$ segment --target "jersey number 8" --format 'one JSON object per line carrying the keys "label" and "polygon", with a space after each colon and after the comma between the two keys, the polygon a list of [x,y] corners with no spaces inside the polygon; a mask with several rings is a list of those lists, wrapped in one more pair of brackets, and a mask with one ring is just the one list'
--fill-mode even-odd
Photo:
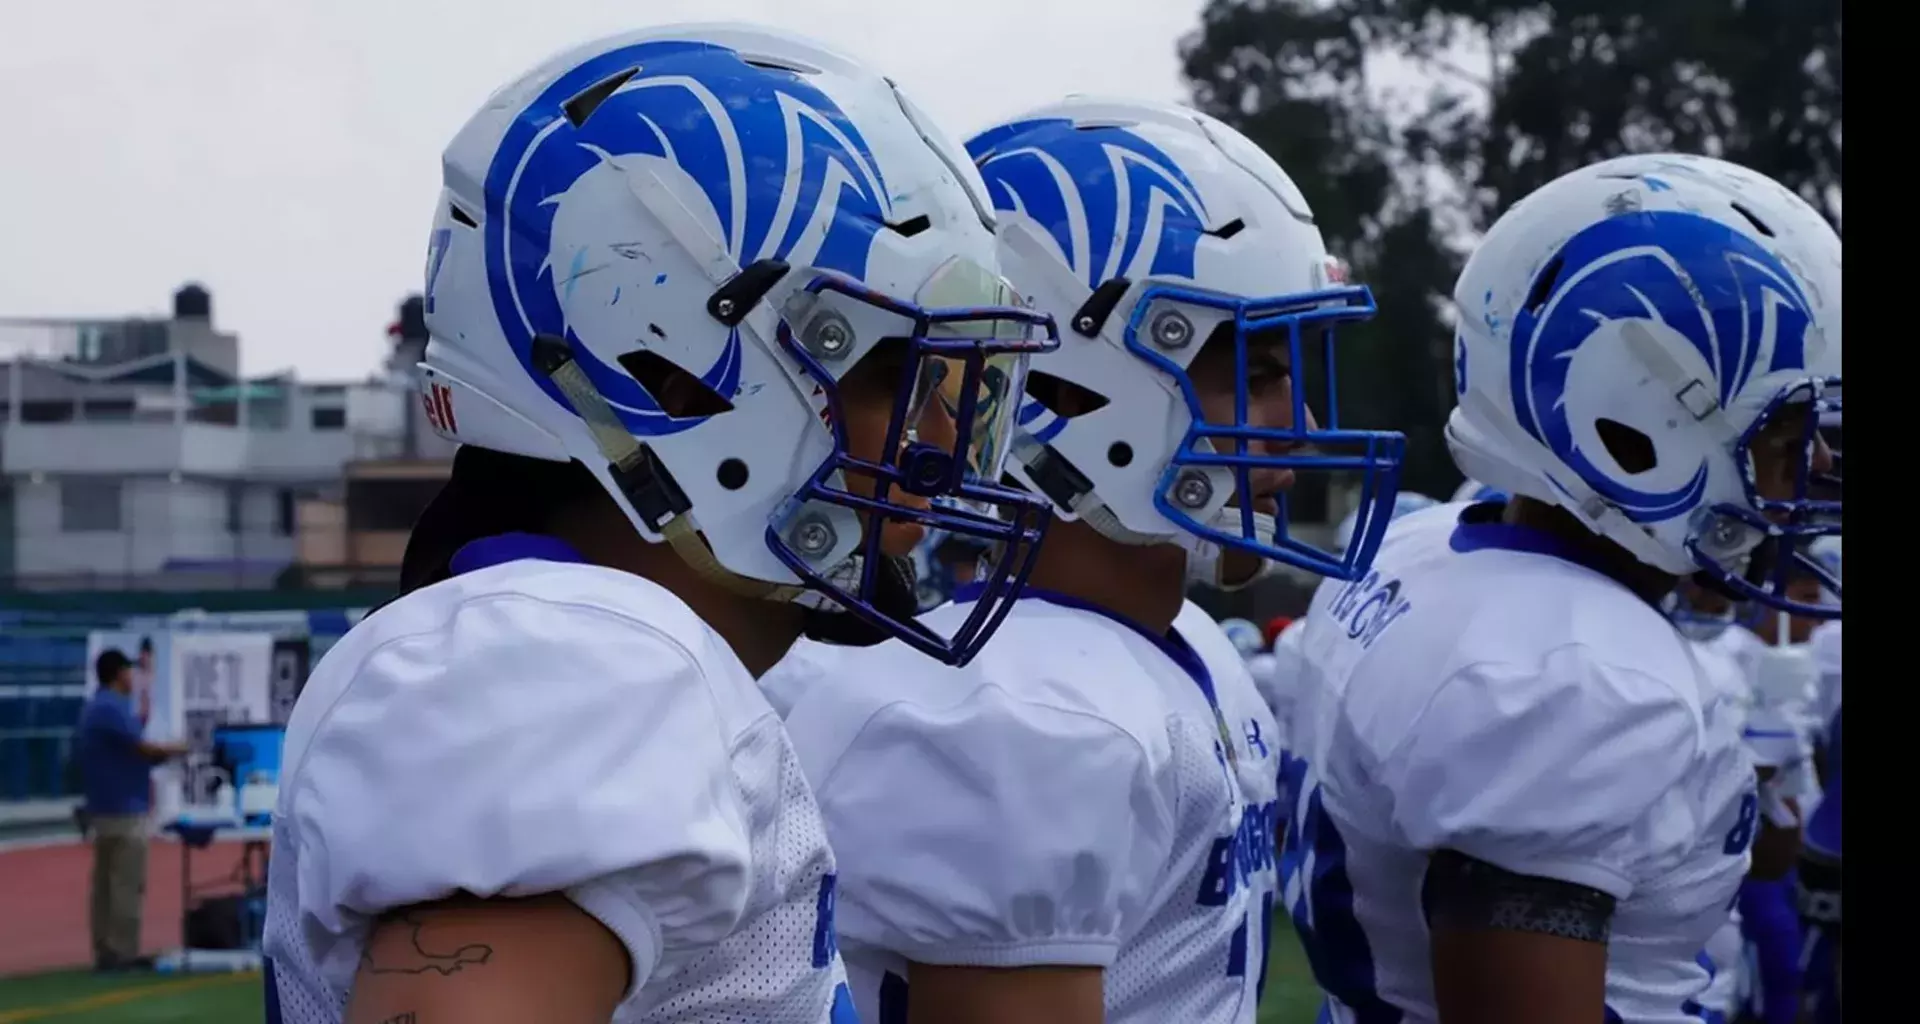
{"label": "jersey number 8", "polygon": [[1399,1012],[1378,994],[1375,966],[1367,936],[1353,913],[1354,892],[1345,867],[1346,849],[1343,839],[1322,805],[1320,786],[1307,761],[1282,751],[1282,795],[1290,804],[1280,863],[1281,890],[1288,899],[1290,915],[1318,985],[1352,1012],[1356,1021],[1398,1020]]}

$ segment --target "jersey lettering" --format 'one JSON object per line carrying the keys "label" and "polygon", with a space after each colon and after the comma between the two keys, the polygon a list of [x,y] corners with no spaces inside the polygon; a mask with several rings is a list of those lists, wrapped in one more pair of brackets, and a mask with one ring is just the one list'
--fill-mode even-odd
{"label": "jersey lettering", "polygon": [[1361,1024],[1398,1024],[1403,1014],[1378,994],[1376,968],[1369,940],[1353,912],[1354,890],[1346,868],[1346,844],[1322,804],[1319,782],[1305,759],[1282,752],[1285,789],[1291,800],[1283,849],[1279,861],[1281,886],[1297,933],[1319,987],[1352,1012],[1349,1018]]}
{"label": "jersey lettering", "polygon": [[1223,906],[1257,873],[1274,869],[1275,825],[1278,812],[1277,802],[1247,806],[1234,835],[1217,838],[1210,851],[1208,864],[1201,883],[1198,901],[1203,906]]}
{"label": "jersey lettering", "polygon": [[[1233,836],[1217,838],[1210,851],[1207,866],[1200,885],[1198,903],[1203,906],[1224,906],[1259,874],[1273,872],[1276,866],[1276,825],[1280,809],[1277,801],[1246,806]],[[1233,932],[1228,949],[1226,976],[1244,979],[1250,958],[1260,964],[1255,983],[1255,1003],[1263,996],[1275,899],[1270,884]],[[1257,929],[1260,939],[1258,949],[1250,948],[1250,941]]]}
{"label": "jersey lettering", "polygon": [[1328,611],[1350,639],[1357,640],[1363,649],[1375,643],[1388,627],[1403,617],[1411,608],[1411,601],[1401,595],[1402,585],[1398,578],[1385,579],[1376,569],[1360,580],[1346,584],[1329,604]]}
{"label": "jersey lettering", "polygon": [[812,966],[817,969],[828,967],[838,955],[837,936],[834,927],[834,913],[837,884],[837,876],[831,872],[822,877],[817,898],[817,917],[812,949]]}

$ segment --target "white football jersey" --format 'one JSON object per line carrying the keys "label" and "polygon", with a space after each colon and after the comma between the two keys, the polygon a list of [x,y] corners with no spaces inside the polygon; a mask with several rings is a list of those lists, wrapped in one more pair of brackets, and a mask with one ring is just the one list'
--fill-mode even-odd
{"label": "white football jersey", "polygon": [[[1734,1019],[1747,989],[1745,947],[1738,907],[1729,910],[1727,919],[1709,939],[1699,960],[1710,975],[1709,985],[1696,1001],[1710,1013],[1706,1019]],[[1722,707],[1707,717],[1732,736],[1734,742],[1746,743],[1747,712],[1752,700],[1751,687],[1746,671],[1730,650],[1712,642],[1686,640],[1702,670],[1703,677],[1712,684],[1711,700]],[[1742,629],[1737,629],[1742,635],[1753,636]]]}
{"label": "white football jersey", "polygon": [[[383,912],[464,892],[483,897],[563,893],[620,939],[630,955],[632,983],[613,1021],[688,1024],[856,1024],[833,934],[834,863],[815,802],[778,719],[730,648],[673,594],[640,577],[592,565],[522,558],[475,569],[385,605],[346,634],[317,665],[289,720],[275,821],[264,950],[281,1022],[329,1024],[342,1020],[369,927]],[[455,955],[422,966],[450,972],[461,964]]]}
{"label": "white football jersey", "polygon": [[1699,955],[1726,918],[1748,864],[1758,813],[1755,773],[1726,710],[1683,639],[1658,611],[1609,578],[1561,556],[1548,535],[1497,522],[1497,506],[1446,505],[1411,514],[1393,523],[1371,571],[1361,581],[1324,583],[1315,596],[1301,643],[1306,665],[1292,725],[1285,789],[1293,796],[1281,866],[1283,890],[1334,1021],[1436,1021],[1422,892],[1429,854],[1448,848],[1519,874],[1554,878],[1604,891],[1617,900],[1608,955],[1606,1021],[1690,1024],[1709,977]]}
{"label": "white football jersey", "polygon": [[1286,745],[1300,675],[1303,670],[1300,651],[1300,638],[1306,624],[1303,616],[1293,620],[1274,638],[1268,670],[1256,676],[1256,681],[1276,721],[1282,747]]}
{"label": "white football jersey", "polygon": [[1809,637],[1808,645],[1820,670],[1820,682],[1812,711],[1816,720],[1816,728],[1824,733],[1841,707],[1842,689],[1842,620],[1834,620],[1817,626]]}
{"label": "white football jersey", "polygon": [[[1157,638],[1076,601],[1028,589],[978,658],[962,669],[939,666],[896,641],[864,649],[802,644],[769,675],[801,674],[772,688],[798,696],[785,719],[842,863],[837,922],[857,1005],[867,1022],[905,1020],[908,962],[996,967],[1077,965],[1104,968],[1106,1019],[1111,1024],[1250,1024],[1256,1016],[1274,876],[1273,806],[1247,806],[1241,780],[1270,795],[1276,758],[1249,682],[1216,690],[1201,657],[1229,664],[1240,660],[1215,627],[1187,644]],[[972,610],[964,598],[922,616],[937,630],[951,629]]]}
{"label": "white football jersey", "polygon": [[1257,904],[1256,925],[1247,931],[1245,960],[1255,974],[1255,1002],[1264,995],[1273,921],[1278,897],[1278,826],[1281,807],[1280,776],[1283,736],[1251,670],[1251,662],[1241,654],[1214,619],[1193,601],[1186,601],[1174,623],[1174,630],[1198,654],[1212,681],[1218,705],[1238,748],[1234,761],[1245,809],[1242,830],[1248,833],[1242,841],[1249,851],[1258,842],[1264,851],[1245,881],[1250,906]]}

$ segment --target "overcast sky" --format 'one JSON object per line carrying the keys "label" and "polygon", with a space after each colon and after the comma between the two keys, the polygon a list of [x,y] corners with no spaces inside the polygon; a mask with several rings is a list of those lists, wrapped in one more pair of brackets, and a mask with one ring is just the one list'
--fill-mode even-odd
{"label": "overcast sky", "polygon": [[308,378],[360,378],[384,357],[384,329],[403,294],[418,290],[444,144],[493,89],[567,45],[649,23],[736,18],[799,29],[840,47],[892,76],[956,136],[1074,91],[1180,99],[1176,41],[1197,25],[1201,0],[52,0],[0,0],[0,312],[0,316],[109,316],[163,312],[180,282],[199,279],[214,291],[216,323],[241,334],[244,372],[257,376],[291,366]]}

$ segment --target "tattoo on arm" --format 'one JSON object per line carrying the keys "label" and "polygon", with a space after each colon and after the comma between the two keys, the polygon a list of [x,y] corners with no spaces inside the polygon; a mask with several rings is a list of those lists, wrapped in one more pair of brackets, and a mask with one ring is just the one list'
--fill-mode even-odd
{"label": "tattoo on arm", "polygon": [[[409,929],[404,949],[399,942],[379,943],[383,948],[376,950],[376,943],[369,943],[362,951],[361,968],[373,974],[424,974],[431,971],[448,977],[470,966],[475,967],[484,966],[494,953],[492,947],[484,944],[466,944],[450,950],[440,951],[429,949],[423,938],[423,931],[430,922],[416,911],[409,910],[398,913],[395,919]],[[414,1024],[412,1013],[406,1013],[381,1024]]]}
{"label": "tattoo on arm", "polygon": [[1452,850],[1439,850],[1431,856],[1421,895],[1429,926],[1461,929],[1528,932],[1605,945],[1610,937],[1610,926],[1616,900],[1604,892],[1562,880],[1520,875]]}
{"label": "tattoo on arm", "polygon": [[419,1024],[416,1013],[411,1011],[407,1011],[385,1019],[379,1024]]}

